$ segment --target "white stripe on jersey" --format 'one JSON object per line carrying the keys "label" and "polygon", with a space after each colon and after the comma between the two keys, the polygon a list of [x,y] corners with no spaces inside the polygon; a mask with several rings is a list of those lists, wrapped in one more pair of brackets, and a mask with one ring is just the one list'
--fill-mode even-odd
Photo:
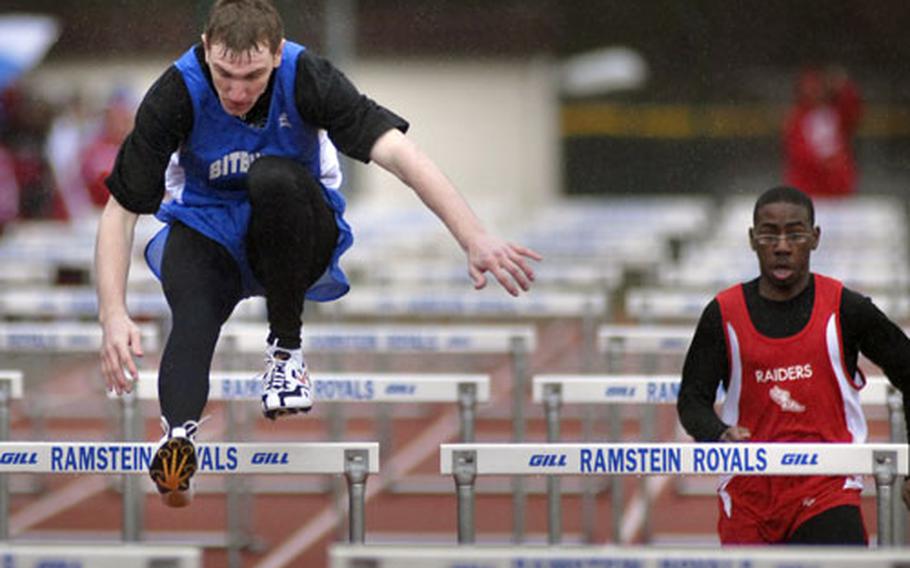
{"label": "white stripe on jersey", "polygon": [[727,333],[730,345],[730,354],[731,370],[725,399],[722,408],[722,412],[721,419],[727,424],[733,426],[738,424],[739,416],[739,405],[742,387],[742,365],[740,349],[738,343],[738,338],[732,325],[728,321],[727,326]]}
{"label": "white stripe on jersey", "polygon": [[337,151],[327,134],[326,130],[319,130],[320,160],[321,182],[323,186],[329,189],[338,190],[342,183],[343,177],[339,162]]}
{"label": "white stripe on jersey", "polygon": [[[853,443],[864,443],[867,438],[868,429],[865,417],[860,404],[860,391],[849,384],[840,353],[840,343],[837,331],[837,315],[833,313],[826,324],[826,340],[828,355],[837,380],[838,385],[844,404],[844,413],[847,429],[851,434]],[[846,477],[844,489],[863,489],[863,476]]]}
{"label": "white stripe on jersey", "polygon": [[173,200],[179,203],[182,202],[182,195],[184,190],[186,178],[184,169],[179,162],[179,148],[171,156],[165,172],[165,202]]}
{"label": "white stripe on jersey", "polygon": [[[726,424],[733,426],[738,425],[739,413],[739,405],[742,387],[742,364],[738,338],[732,324],[727,322],[727,335],[729,340],[731,369],[726,396],[723,403],[721,418]],[[718,494],[723,504],[724,512],[729,519],[732,515],[732,499],[726,489],[727,485],[732,479],[732,474],[719,477]]]}

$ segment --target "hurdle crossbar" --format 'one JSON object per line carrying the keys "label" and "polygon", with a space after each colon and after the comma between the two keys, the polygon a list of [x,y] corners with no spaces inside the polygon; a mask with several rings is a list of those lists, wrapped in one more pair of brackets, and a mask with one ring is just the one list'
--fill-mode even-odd
{"label": "hurdle crossbar", "polygon": [[600,351],[605,353],[613,349],[620,349],[624,352],[631,352],[638,353],[643,352],[652,353],[669,351],[674,352],[686,352],[694,332],[693,326],[655,325],[626,325],[606,324],[598,327],[598,347]]}
{"label": "hurdle crossbar", "polygon": [[676,567],[777,568],[784,566],[791,568],[852,568],[859,566],[874,568],[894,568],[906,561],[906,551],[891,549],[864,549],[856,547],[757,547],[664,549],[653,547],[573,546],[547,547],[531,545],[516,546],[494,545],[476,545],[468,547],[441,545],[419,545],[415,546],[375,545],[364,546],[337,544],[329,548],[330,568],[452,568],[464,566],[482,566],[486,568],[554,568],[577,567],[667,568]]}
{"label": "hurdle crossbar", "polygon": [[[532,391],[533,402],[546,404],[548,392],[557,392],[560,402],[565,403],[607,404],[611,403],[624,404],[630,403],[645,404],[676,404],[681,381],[678,375],[590,374],[555,374],[533,376]],[[890,397],[899,392],[884,376],[873,376],[867,378],[867,384],[860,392],[860,402],[864,405],[889,405]],[[717,396],[722,397],[724,392],[720,389]],[[718,397],[718,402],[724,400]]]}
{"label": "hurdle crossbar", "polygon": [[[525,350],[532,351],[536,348],[536,334],[532,325],[438,325],[388,324],[378,325],[356,324],[337,324],[321,325],[305,325],[302,340],[302,348],[304,352],[443,353],[506,353],[514,349],[516,340],[522,340]],[[261,352],[263,348],[263,339],[269,335],[267,325],[255,323],[228,323],[222,330],[219,340],[219,349],[228,349],[244,353]]]}
{"label": "hurdle crossbar", "polygon": [[[0,322],[0,351],[17,352],[27,352],[36,351],[47,352],[82,353],[95,352],[100,349],[103,335],[101,328],[97,323],[66,321],[62,322],[54,322],[52,326],[45,322]],[[154,351],[158,349],[159,337],[157,328],[146,324],[139,325],[142,339],[142,344],[145,349]]]}
{"label": "hurdle crossbar", "polygon": [[56,567],[65,568],[87,566],[94,568],[147,568],[151,567],[172,568],[202,568],[202,554],[200,549],[187,546],[172,546],[109,544],[61,545],[41,543],[43,544],[0,544],[0,566],[22,568],[41,568]]}
{"label": "hurdle crossbar", "polygon": [[619,475],[870,475],[875,477],[878,503],[879,543],[890,545],[894,542],[891,519],[888,509],[891,503],[893,485],[897,475],[908,475],[908,449],[906,444],[814,444],[768,443],[707,444],[681,443],[552,444],[443,444],[440,448],[440,473],[454,476],[458,495],[459,542],[474,542],[473,518],[474,482],[478,475],[543,475],[547,476],[578,475],[588,476]]}
{"label": "hurdle crossbar", "polygon": [[527,318],[606,316],[608,309],[603,293],[542,292],[515,298],[494,291],[486,293],[436,290],[424,288],[416,288],[412,290],[394,289],[361,289],[323,309],[346,315],[367,316],[403,316],[412,318],[449,316],[462,317],[497,317],[510,316]]}

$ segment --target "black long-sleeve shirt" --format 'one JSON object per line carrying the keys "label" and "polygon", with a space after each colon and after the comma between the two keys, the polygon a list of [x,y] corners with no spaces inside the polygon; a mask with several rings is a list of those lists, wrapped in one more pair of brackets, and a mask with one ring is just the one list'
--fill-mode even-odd
{"label": "black long-sleeve shirt", "polygon": [[[113,170],[106,183],[113,196],[127,209],[136,213],[153,213],[157,211],[165,192],[164,174],[171,156],[189,136],[194,122],[192,101],[180,71],[173,64],[159,77],[146,94],[136,114],[134,130],[128,135],[120,149]],[[405,120],[359,92],[346,76],[325,59],[305,50],[298,56],[294,96],[297,109],[304,121],[315,127],[325,129],[337,149],[355,159],[368,163],[371,149],[378,138],[390,129],[396,128],[404,132],[409,126]],[[274,72],[267,89],[243,119],[247,123],[255,125],[267,120],[274,81]],[[211,72],[204,60],[204,51],[201,44],[195,47],[194,52],[208,80],[212,86]]]}
{"label": "black long-sleeve shirt", "polygon": [[[697,441],[717,441],[728,427],[717,415],[714,409],[716,392],[721,381],[726,385],[729,375],[729,363],[719,304],[715,298],[704,310],[699,321],[685,360],[677,406],[680,421],[688,433]],[[872,303],[870,299],[845,287],[842,294],[839,312],[843,339],[843,353],[848,377],[856,372],[860,352],[882,369],[892,384],[903,393],[905,413],[910,431],[910,413],[906,412],[910,404],[910,341],[903,331]],[[744,284],[744,296],[749,315],[757,330],[768,337],[781,338],[795,335],[808,324],[813,308],[815,292],[814,279],[810,279],[810,285],[796,297],[786,301],[774,301],[761,297],[758,292],[758,278]]]}

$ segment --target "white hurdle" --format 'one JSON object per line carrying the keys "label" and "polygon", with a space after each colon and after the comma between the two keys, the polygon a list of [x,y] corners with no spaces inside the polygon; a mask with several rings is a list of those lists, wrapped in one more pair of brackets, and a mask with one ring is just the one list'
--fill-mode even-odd
{"label": "white hurdle", "polygon": [[[579,375],[538,375],[533,378],[532,394],[534,403],[544,404],[547,427],[547,442],[554,443],[560,441],[560,413],[562,404],[593,404],[676,405],[681,379],[676,375],[583,374]],[[869,377],[867,386],[861,391],[861,405],[887,406],[889,412],[890,442],[897,443],[906,443],[902,394],[884,377]],[[548,492],[548,539],[550,543],[558,543],[561,539],[561,509],[558,477],[547,478]],[[612,510],[613,526],[618,528],[622,513],[622,499],[618,483],[613,483],[613,506]],[[902,541],[904,519],[900,510],[895,510],[894,523],[898,540]],[[619,530],[614,528],[614,540],[619,543]],[[723,401],[723,391],[719,388],[717,402]],[[649,341],[658,336],[646,335]],[[650,514],[646,511],[646,525]]]}
{"label": "white hurdle", "polygon": [[[596,326],[610,314],[607,294],[599,292],[557,292],[541,290],[515,298],[492,286],[482,291],[459,289],[359,287],[337,302],[319,306],[330,317],[374,318],[415,320],[464,319],[505,321],[509,320],[536,321],[558,318],[579,320],[581,324],[584,343],[583,356],[586,366],[593,364]],[[525,404],[527,391],[525,359],[514,359],[512,399],[513,427],[512,441],[517,443],[526,440]],[[513,511],[513,538],[517,543],[524,540],[524,524],[526,505],[526,492],[523,479],[515,478],[512,487]]]}
{"label": "white hurdle", "polygon": [[[473,442],[477,403],[489,402],[490,396],[490,377],[484,374],[457,374],[435,373],[431,374],[379,373],[326,373],[312,376],[313,391],[316,402],[341,403],[371,403],[375,402],[398,403],[458,403],[460,412],[462,441]],[[210,376],[209,400],[232,401],[259,401],[262,387],[257,371],[213,372]],[[140,371],[134,397],[121,397],[125,407],[124,422],[134,420],[131,399],[157,400],[157,371]]]}
{"label": "white hurdle", "polygon": [[[338,373],[312,376],[316,403],[369,403],[376,402],[399,403],[458,403],[464,439],[473,439],[476,403],[490,401],[490,376],[479,374],[408,374],[386,373]],[[209,401],[227,401],[228,438],[236,439],[233,402],[259,402],[262,388],[256,371],[252,371],[214,372],[210,375]],[[136,400],[157,400],[157,373],[153,371],[142,371],[131,395],[122,397],[124,428],[126,437],[133,439],[139,434]],[[251,539],[245,526],[240,499],[241,489],[233,482],[228,485],[228,502],[227,511],[229,531],[232,535],[229,543],[231,566],[239,565],[238,548]],[[141,533],[141,487],[129,478],[123,496],[124,526],[124,541],[137,541]],[[362,490],[355,489],[351,476],[358,472],[344,470],[347,477],[353,507],[355,491],[360,493],[360,526],[356,528],[352,509],[350,519],[350,538],[352,542],[362,542]]]}
{"label": "white hurdle", "polygon": [[647,547],[575,546],[546,547],[529,545],[517,546],[495,545],[454,546],[446,545],[418,545],[414,546],[376,545],[363,546],[336,544],[329,551],[329,568],[451,568],[466,567],[501,568],[781,568],[853,568],[860,566],[867,568],[894,568],[906,561],[906,551],[891,549],[866,549],[854,547],[731,547],[723,549],[684,548],[679,549]]}
{"label": "white hurdle", "polygon": [[[368,475],[379,471],[379,444],[372,442],[329,443],[285,443],[203,443],[196,446],[200,474],[290,474],[309,475],[342,474],[347,478],[350,496],[349,505],[349,541],[362,543],[364,539],[365,486]],[[157,444],[138,442],[0,442],[0,473],[87,474],[130,474],[134,477],[147,474]]]}
{"label": "white hurdle", "polygon": [[479,475],[580,475],[584,476],[625,475],[871,475],[875,478],[877,494],[878,542],[880,546],[893,546],[895,540],[891,511],[893,487],[898,475],[908,475],[908,449],[906,444],[800,444],[740,443],[734,444],[658,443],[576,444],[441,444],[440,449],[440,473],[454,476],[457,494],[458,524],[458,543],[474,543],[474,482]]}
{"label": "white hurdle", "polygon": [[[529,355],[536,350],[536,328],[528,324],[449,324],[427,323],[305,325],[302,346],[304,353],[318,352],[337,353],[343,352],[420,355],[435,354],[507,354],[511,361],[513,391],[512,406],[512,421],[513,441],[522,442],[525,436],[525,404],[529,370]],[[223,328],[219,348],[230,353],[262,353],[264,338],[268,335],[267,327],[261,324],[229,324]],[[401,306],[385,305],[383,298],[395,302],[388,294],[369,293],[359,295],[353,309],[363,310],[363,315],[375,314],[372,310],[390,309],[399,315],[413,315]],[[523,480],[515,478],[512,489],[514,515],[513,534],[516,541],[523,540],[525,499]],[[470,404],[469,391],[462,398],[461,441],[474,441],[473,420],[468,420],[464,414]],[[387,418],[380,407],[380,440],[386,447],[391,436]],[[340,436],[342,417],[338,410],[330,416],[330,428],[334,436]],[[443,307],[455,309],[444,294],[427,315],[441,315]],[[489,295],[457,295],[458,302],[467,301],[479,307]],[[598,313],[582,311],[582,304],[564,305],[560,309],[574,309],[574,317],[596,317]],[[495,301],[488,309],[500,309],[512,304],[495,297]],[[558,306],[544,302],[552,313]],[[593,321],[587,326],[593,329]]]}
{"label": "white hurdle", "polygon": [[85,566],[95,568],[202,568],[202,550],[188,546],[124,545],[74,544],[62,545],[41,543],[43,544],[0,544],[0,566],[22,568],[72,568]]}
{"label": "white hurdle", "polygon": [[[532,325],[439,325],[387,324],[379,325],[356,324],[305,325],[302,340],[302,350],[306,353],[366,353],[389,354],[507,354],[511,358],[514,384],[523,385],[526,381],[529,354],[536,349],[536,331]],[[489,400],[489,387],[482,400],[478,398],[474,380],[458,381],[459,396],[454,399],[436,383],[426,383],[418,390],[417,382],[402,390],[388,402],[401,401],[410,393],[412,402],[459,402],[461,410],[461,441],[469,442],[474,440],[474,419],[476,402]],[[268,334],[267,326],[260,323],[229,323],[223,327],[217,350],[237,354],[262,352],[264,339]],[[337,388],[330,397],[328,389],[322,389],[323,398],[349,400],[365,397],[344,397]],[[316,395],[321,395],[318,383]],[[523,421],[523,415],[513,419]],[[420,396],[431,397],[421,401]],[[437,391],[434,395],[429,389]]]}

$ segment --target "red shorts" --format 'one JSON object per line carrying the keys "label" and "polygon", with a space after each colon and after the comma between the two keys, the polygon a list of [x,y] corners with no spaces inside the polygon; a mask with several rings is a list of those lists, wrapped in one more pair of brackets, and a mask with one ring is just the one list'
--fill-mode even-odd
{"label": "red shorts", "polygon": [[[844,488],[845,476],[736,476],[720,490],[718,532],[722,544],[768,544],[785,542],[801,524],[822,512],[841,505],[860,505],[860,489]],[[725,503],[724,494],[729,495],[729,517]]]}

